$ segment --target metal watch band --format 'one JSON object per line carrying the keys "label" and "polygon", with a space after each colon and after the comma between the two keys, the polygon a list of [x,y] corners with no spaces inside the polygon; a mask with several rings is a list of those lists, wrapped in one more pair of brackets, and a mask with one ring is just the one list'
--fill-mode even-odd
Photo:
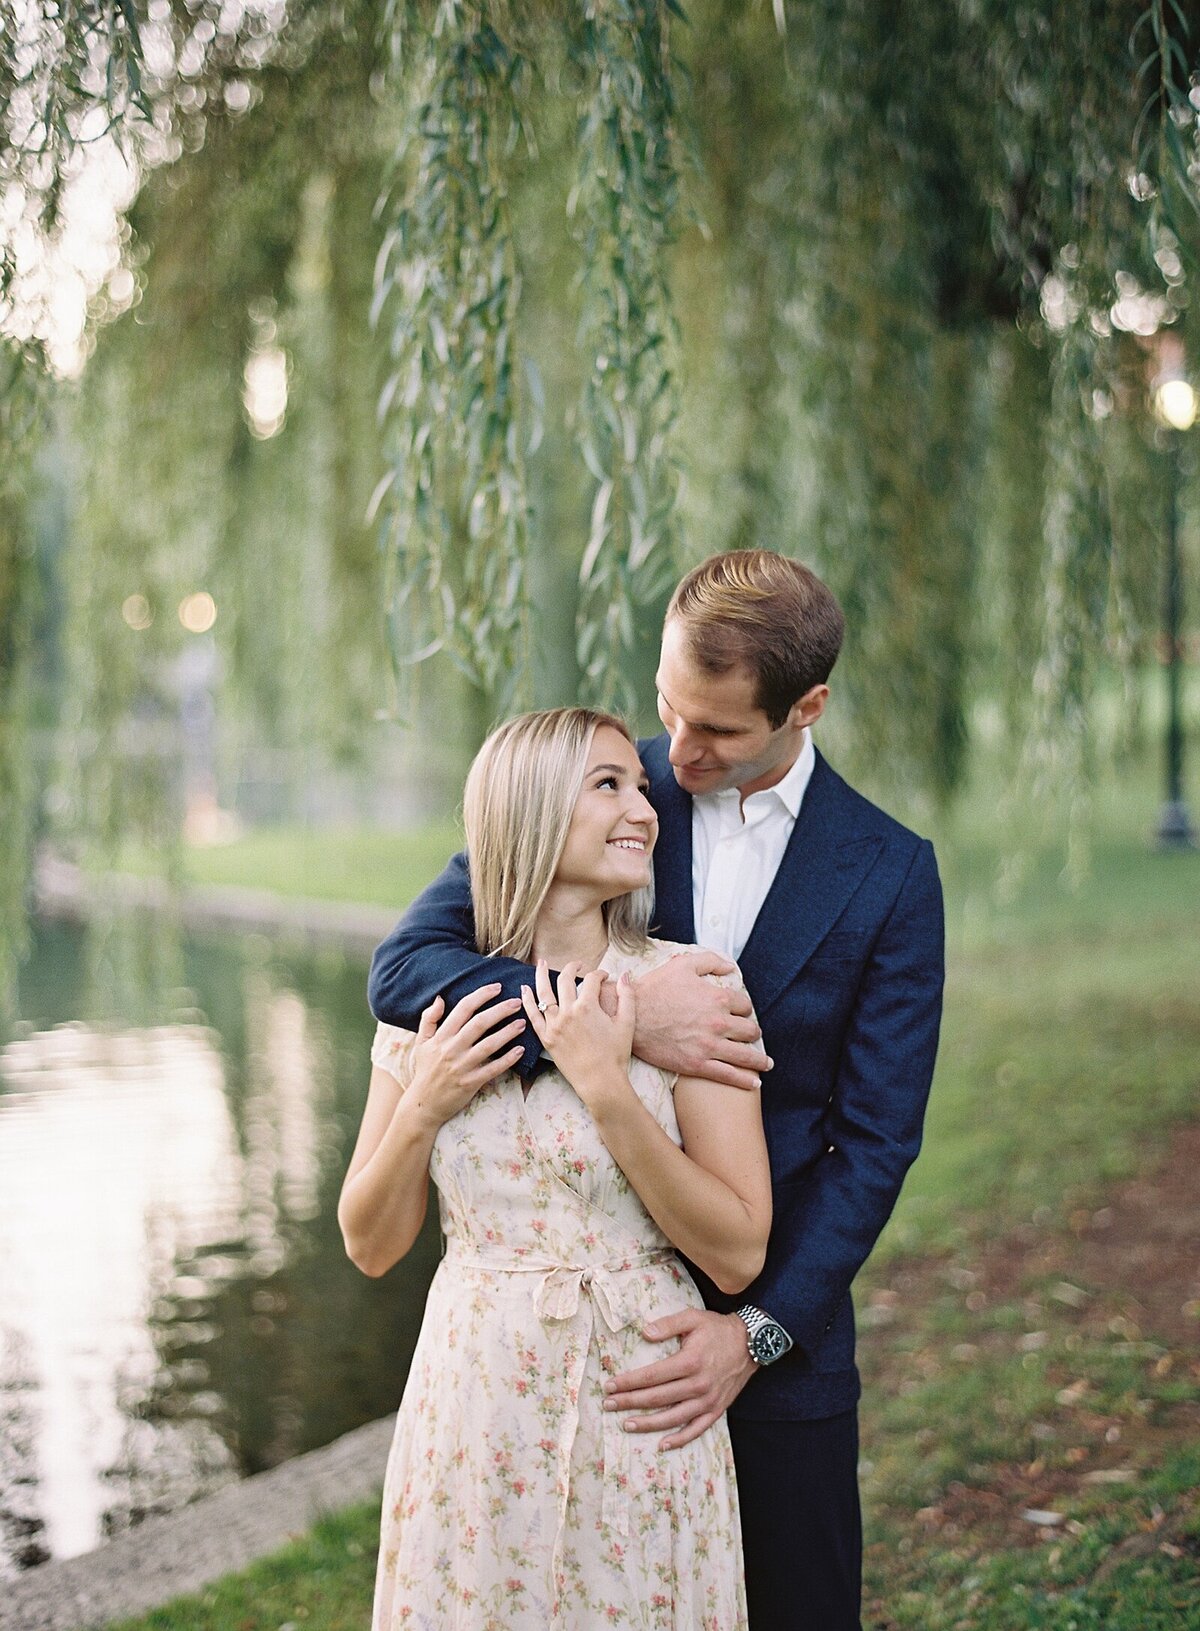
{"label": "metal watch band", "polygon": [[[735,1312],[746,1326],[748,1350],[752,1359],[760,1365],[766,1365],[783,1356],[793,1345],[792,1340],[784,1328],[769,1314],[752,1304],[745,1304]],[[777,1335],[776,1351],[764,1354],[756,1340],[760,1332],[769,1327]]]}

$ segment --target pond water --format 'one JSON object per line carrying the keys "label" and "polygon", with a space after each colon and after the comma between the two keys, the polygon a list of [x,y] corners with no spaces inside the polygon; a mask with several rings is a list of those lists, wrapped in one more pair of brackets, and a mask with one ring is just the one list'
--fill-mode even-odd
{"label": "pond water", "polygon": [[334,1210],[365,1096],[373,1025],[365,1005],[365,966],[338,956],[287,957],[259,938],[184,947],[184,988],[153,1021],[88,1023],[89,969],[81,933],[57,924],[39,928],[32,959],[22,978],[22,1023],[0,1057],[0,1576],[89,1549],[144,1518],[319,1445],[397,1406],[440,1246],[433,1209],[414,1252],[380,1281],[367,1280],[345,1259]]}

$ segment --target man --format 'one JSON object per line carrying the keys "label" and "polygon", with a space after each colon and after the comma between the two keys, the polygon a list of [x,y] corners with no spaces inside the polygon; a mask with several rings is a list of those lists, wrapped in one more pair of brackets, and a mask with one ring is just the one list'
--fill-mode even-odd
{"label": "man", "polygon": [[[850,789],[814,749],[811,732],[824,710],[843,631],[842,613],[828,589],[801,564],[767,551],[744,551],[713,557],[682,580],[667,611],[657,683],[664,735],[640,745],[661,827],[655,854],[656,932],[665,939],[702,943],[716,954],[677,958],[639,983],[634,1053],[654,1064],[743,1086],[769,1066],[761,1100],[772,1169],[774,1219],[765,1270],[740,1300],[724,1296],[698,1275],[708,1309],[658,1321],[646,1334],[680,1346],[658,1363],[613,1379],[611,1408],[628,1411],[630,1428],[685,1443],[727,1409],[738,1474],[752,1631],[859,1631],[861,1528],[857,1483],[857,1376],[850,1284],[888,1218],[918,1146],[937,1045],[943,973],[942,895],[931,847]],[[369,995],[377,1017],[411,1028],[436,992],[451,1003],[486,979],[504,981],[504,996],[531,980],[528,967],[474,956],[468,879],[461,857],[416,902],[375,956]],[[737,959],[760,1026],[729,994],[701,976],[729,968],[723,957]],[[537,1043],[530,1038],[526,1064],[536,1065]]]}

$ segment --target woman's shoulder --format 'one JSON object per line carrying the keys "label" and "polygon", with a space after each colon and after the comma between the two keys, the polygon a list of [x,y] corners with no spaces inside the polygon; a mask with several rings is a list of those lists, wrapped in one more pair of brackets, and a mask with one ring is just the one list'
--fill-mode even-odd
{"label": "woman's shoulder", "polygon": [[639,949],[627,949],[610,943],[609,949],[603,963],[605,970],[614,976],[626,971],[636,975],[661,965],[679,953],[699,949],[678,943],[648,937]]}
{"label": "woman's shoulder", "polygon": [[378,1021],[370,1053],[371,1062],[395,1077],[402,1085],[406,1083],[411,1072],[409,1056],[415,1037],[414,1032]]}
{"label": "woman's shoulder", "polygon": [[[627,951],[612,945],[605,960],[605,969],[613,975],[628,971],[634,975],[659,967],[677,955],[694,954],[714,955],[710,949],[695,943],[676,942],[650,937],[638,951]],[[742,985],[741,973],[735,970],[732,974],[708,976],[723,984]]]}

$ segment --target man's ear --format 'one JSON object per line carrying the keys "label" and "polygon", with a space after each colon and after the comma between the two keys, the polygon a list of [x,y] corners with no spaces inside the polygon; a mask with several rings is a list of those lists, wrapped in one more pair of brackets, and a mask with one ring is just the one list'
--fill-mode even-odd
{"label": "man's ear", "polygon": [[796,701],[789,710],[788,723],[798,728],[813,725],[822,716],[830,694],[829,685],[822,683],[814,686]]}

